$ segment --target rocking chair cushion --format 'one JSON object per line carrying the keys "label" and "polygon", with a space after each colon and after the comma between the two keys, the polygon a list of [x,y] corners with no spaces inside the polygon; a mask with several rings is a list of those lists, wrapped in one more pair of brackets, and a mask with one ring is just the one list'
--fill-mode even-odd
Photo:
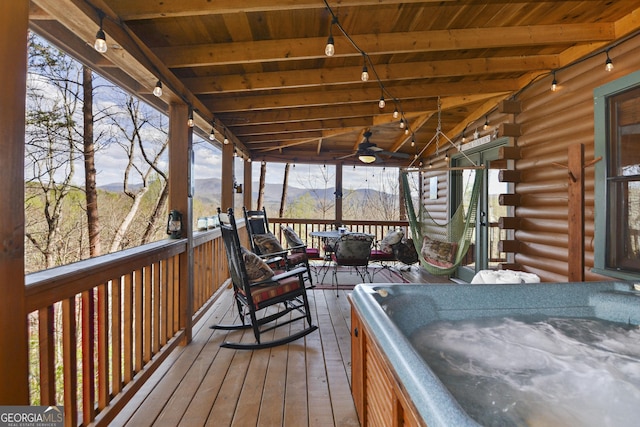
{"label": "rocking chair cushion", "polygon": [[[289,247],[294,247],[305,246],[305,244],[291,227],[287,226],[282,226],[281,228],[286,240]],[[293,250],[292,252],[303,252],[306,250],[302,247]]]}
{"label": "rocking chair cushion", "polygon": [[261,254],[268,254],[275,253],[284,251],[282,247],[276,236],[271,233],[267,233],[263,234],[255,234],[253,237],[255,245],[257,246]]}
{"label": "rocking chair cushion", "polygon": [[287,256],[287,261],[290,266],[293,265],[297,265],[306,262],[308,258],[306,252],[293,252]]}
{"label": "rocking chair cushion", "polygon": [[243,259],[249,280],[249,281],[253,283],[266,280],[274,276],[274,272],[264,260],[257,255],[243,247],[242,250]]}
{"label": "rocking chair cushion", "polygon": [[258,285],[251,288],[251,292],[256,309],[260,309],[260,303],[299,289],[301,285],[301,282],[296,275],[279,281],[262,285]]}
{"label": "rocking chair cushion", "polygon": [[454,263],[453,263],[458,247],[457,243],[451,242],[443,242],[431,239],[427,236],[424,236],[423,243],[421,250],[421,254],[427,263],[437,267],[448,268],[453,267]]}

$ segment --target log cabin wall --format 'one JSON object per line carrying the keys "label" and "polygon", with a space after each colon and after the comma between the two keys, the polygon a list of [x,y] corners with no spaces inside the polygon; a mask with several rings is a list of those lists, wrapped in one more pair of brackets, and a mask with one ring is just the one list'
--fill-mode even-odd
{"label": "log cabin wall", "polygon": [[[556,72],[558,91],[550,91],[552,76],[548,76],[535,83],[517,97],[521,104],[521,112],[515,115],[515,122],[520,125],[521,135],[514,140],[521,157],[513,163],[519,179],[513,185],[518,202],[513,211],[518,223],[514,236],[516,249],[513,259],[522,270],[538,274],[542,281],[568,281],[568,171],[557,164],[567,165],[569,146],[583,143],[585,163],[594,159],[594,109],[593,90],[598,87],[640,69],[640,40],[634,38],[611,49],[609,53],[613,60],[615,69],[607,73],[604,68],[606,57],[604,53]],[[584,170],[585,193],[584,276],[586,281],[607,279],[590,271],[594,264],[594,167],[589,167]]]}

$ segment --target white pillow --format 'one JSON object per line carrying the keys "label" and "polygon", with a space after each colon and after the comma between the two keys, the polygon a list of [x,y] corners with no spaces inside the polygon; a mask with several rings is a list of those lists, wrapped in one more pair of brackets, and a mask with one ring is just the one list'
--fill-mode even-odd
{"label": "white pillow", "polygon": [[392,246],[400,242],[404,236],[404,232],[400,229],[396,229],[398,230],[393,230],[388,232],[386,236],[380,241],[380,250],[391,255],[393,252]]}

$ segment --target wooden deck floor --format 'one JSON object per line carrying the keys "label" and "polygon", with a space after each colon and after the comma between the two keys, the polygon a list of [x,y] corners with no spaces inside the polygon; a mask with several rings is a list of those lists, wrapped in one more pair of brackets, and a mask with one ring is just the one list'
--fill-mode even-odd
{"label": "wooden deck floor", "polygon": [[[303,339],[276,348],[252,351],[226,349],[218,347],[223,340],[254,339],[251,333],[215,331],[208,326],[215,323],[232,323],[234,315],[231,290],[226,290],[195,326],[192,343],[174,351],[113,422],[112,425],[147,426],[290,426],[294,427],[313,426],[360,426],[351,395],[350,330],[350,309],[346,291],[339,291],[339,298],[334,290],[314,290],[309,292],[310,302],[314,322],[320,328]],[[413,269],[403,274],[412,281],[421,282],[443,281],[423,274]],[[288,334],[287,327],[282,327],[273,334]],[[290,328],[301,327],[302,322],[295,322]]]}

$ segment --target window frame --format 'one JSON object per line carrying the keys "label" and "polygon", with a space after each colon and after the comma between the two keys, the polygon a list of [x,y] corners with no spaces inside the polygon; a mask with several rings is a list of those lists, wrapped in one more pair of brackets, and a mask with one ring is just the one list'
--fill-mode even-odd
{"label": "window frame", "polygon": [[595,166],[594,211],[595,222],[594,241],[594,272],[615,278],[627,280],[640,280],[640,272],[636,272],[607,266],[607,259],[608,239],[610,228],[608,221],[609,202],[610,198],[608,193],[609,145],[609,136],[610,132],[608,109],[610,98],[632,89],[640,87],[640,70],[594,89],[594,154],[596,158],[601,157],[602,161],[597,162]]}

